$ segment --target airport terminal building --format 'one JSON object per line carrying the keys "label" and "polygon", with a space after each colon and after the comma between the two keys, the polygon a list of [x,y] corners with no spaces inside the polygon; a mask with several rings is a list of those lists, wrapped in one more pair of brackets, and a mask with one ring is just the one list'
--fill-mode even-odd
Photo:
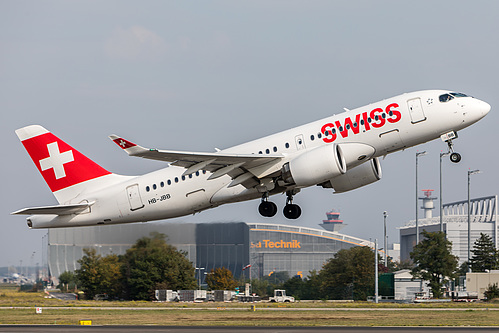
{"label": "airport terminal building", "polygon": [[[452,253],[459,258],[459,265],[468,260],[468,209],[470,214],[470,248],[472,249],[475,241],[480,237],[480,232],[489,235],[492,239],[496,248],[499,248],[499,229],[497,225],[498,215],[497,203],[498,199],[497,195],[479,198],[470,199],[470,210],[468,207],[468,201],[466,200],[443,204],[442,226],[447,238],[452,244]],[[413,220],[406,223],[406,225],[400,228],[401,256],[401,260],[409,260],[412,250],[416,243],[416,230],[415,221]],[[418,220],[418,226],[421,240],[422,238],[421,231],[425,230],[429,232],[435,232],[440,230],[440,217],[433,217],[431,211],[435,206],[430,202],[435,199],[428,195],[423,201],[423,208],[425,211],[425,217]]]}
{"label": "airport terminal building", "polygon": [[[141,237],[148,236],[153,232],[158,232],[166,235],[167,242],[186,252],[188,258],[194,266],[208,272],[217,267],[225,267],[231,270],[236,278],[243,274],[247,277],[251,274],[251,278],[258,278],[274,272],[287,272],[290,277],[297,275],[306,277],[311,270],[320,270],[325,262],[341,249],[346,249],[356,246],[374,246],[368,241],[336,232],[304,227],[264,223],[253,224],[244,222],[204,223],[149,222],[117,225],[74,228],[48,229],[48,263],[50,275],[56,278],[64,271],[73,271],[79,267],[77,262],[83,255],[83,248],[95,248],[100,255],[123,254]],[[242,270],[250,264],[252,269]]]}

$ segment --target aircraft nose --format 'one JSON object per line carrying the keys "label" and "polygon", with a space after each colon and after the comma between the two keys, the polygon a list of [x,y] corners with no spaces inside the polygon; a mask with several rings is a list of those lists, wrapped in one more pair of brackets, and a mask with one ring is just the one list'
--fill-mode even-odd
{"label": "aircraft nose", "polygon": [[485,102],[480,100],[476,100],[473,104],[472,110],[473,118],[477,118],[475,119],[478,120],[484,117],[490,112],[491,108],[489,104]]}
{"label": "aircraft nose", "polygon": [[490,104],[487,103],[483,101],[479,101],[478,109],[483,115],[484,116],[490,112],[491,108]]}

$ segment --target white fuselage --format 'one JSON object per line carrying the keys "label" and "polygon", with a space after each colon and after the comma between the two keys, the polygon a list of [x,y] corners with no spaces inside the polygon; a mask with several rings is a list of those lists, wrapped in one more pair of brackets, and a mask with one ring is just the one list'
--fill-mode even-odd
{"label": "white fuselage", "polygon": [[[490,108],[486,103],[471,97],[455,98],[447,102],[440,102],[438,97],[449,91],[429,90],[405,94],[368,105],[269,136],[223,150],[222,153],[253,154],[269,155],[274,154],[282,154],[284,159],[272,167],[277,173],[285,163],[306,152],[324,145],[361,143],[374,149],[370,159],[381,156],[439,138],[442,134],[460,130],[474,123],[486,115]],[[98,180],[102,183],[101,189],[88,193],[77,193],[67,204],[95,201],[87,213],[61,216],[30,216],[33,228],[61,227],[134,222],[141,222],[172,218],[191,214],[227,203],[262,198],[262,193],[257,187],[247,188],[242,185],[227,187],[233,179],[228,175],[209,180],[210,172],[200,171],[190,175],[182,176],[186,168],[170,166],[138,177],[128,177],[113,175],[107,175]],[[270,194],[292,190],[294,187],[279,188],[273,185],[272,172],[267,171],[261,178],[257,170],[252,170]],[[106,177],[112,185],[106,187]],[[121,177],[122,181],[116,183],[116,177]],[[70,187],[60,191],[71,191]]]}

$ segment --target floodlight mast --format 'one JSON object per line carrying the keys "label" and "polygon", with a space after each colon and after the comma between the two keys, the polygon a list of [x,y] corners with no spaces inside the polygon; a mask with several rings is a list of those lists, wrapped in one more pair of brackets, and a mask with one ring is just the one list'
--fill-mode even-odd
{"label": "floodlight mast", "polygon": [[470,263],[471,257],[471,208],[472,210],[470,199],[470,183],[471,175],[473,175],[481,173],[481,171],[477,169],[475,170],[468,170],[468,188],[467,186],[468,192],[468,212],[467,216],[468,222],[468,251],[467,255],[468,265],[468,271],[471,272],[471,267]]}
{"label": "floodlight mast", "polygon": [[419,242],[419,234],[418,215],[418,160],[419,156],[423,156],[427,155],[427,152],[425,151],[421,151],[423,152],[416,152],[416,193],[416,218],[415,222],[416,240],[416,244],[420,243]]}
{"label": "floodlight mast", "polygon": [[439,194],[440,200],[440,231],[443,232],[443,194],[442,175],[442,157],[447,156],[451,153],[450,151],[445,153],[443,152],[440,153],[440,196]]}

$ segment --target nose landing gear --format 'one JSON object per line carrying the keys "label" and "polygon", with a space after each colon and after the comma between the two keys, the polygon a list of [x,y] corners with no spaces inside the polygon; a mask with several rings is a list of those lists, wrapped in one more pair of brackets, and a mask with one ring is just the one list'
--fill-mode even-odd
{"label": "nose landing gear", "polygon": [[457,138],[458,137],[456,132],[452,131],[441,136],[442,141],[443,141],[447,143],[450,155],[450,161],[454,163],[459,163],[461,160],[461,155],[453,150],[453,144],[452,140]]}
{"label": "nose landing gear", "polygon": [[452,154],[451,152],[450,158],[451,162],[455,163],[459,163],[461,160],[461,155],[459,153],[455,152],[453,152]]}

